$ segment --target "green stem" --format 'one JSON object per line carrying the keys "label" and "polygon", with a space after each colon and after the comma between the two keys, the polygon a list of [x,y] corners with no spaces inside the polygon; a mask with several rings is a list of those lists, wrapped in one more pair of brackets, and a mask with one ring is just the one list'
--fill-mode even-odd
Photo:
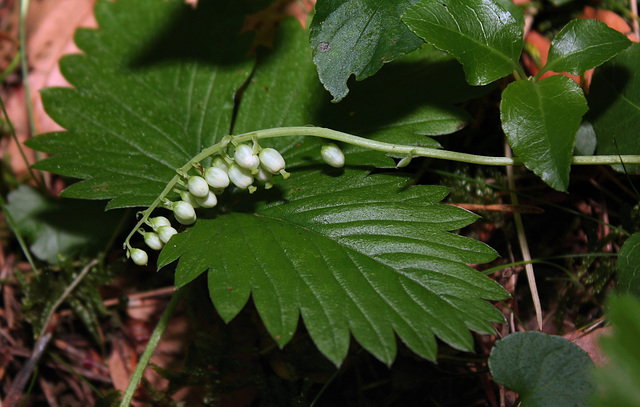
{"label": "green stem", "polygon": [[132,400],[136,390],[142,378],[144,372],[149,363],[154,352],[182,296],[184,290],[177,290],[174,294],[164,311],[156,327],[153,332],[149,341],[133,373],[119,407],[126,407],[130,406]]}
{"label": "green stem", "polygon": [[516,64],[515,67],[514,76],[516,79],[517,80],[522,80],[527,78],[527,76],[524,70],[520,64]]}
{"label": "green stem", "polygon": [[[125,240],[124,247],[130,249],[129,240],[142,225],[146,223],[151,214],[164,200],[178,182],[185,177],[190,170],[205,158],[221,152],[231,143],[235,144],[262,139],[296,136],[312,136],[345,143],[381,152],[399,155],[442,159],[473,164],[493,166],[500,166],[523,165],[522,161],[516,157],[499,157],[483,156],[430,148],[395,144],[372,140],[325,128],[309,126],[274,128],[254,131],[234,136],[225,136],[219,143],[204,149],[176,171],[178,174],[171,179],[161,194],[146,210],[142,211],[142,217]],[[583,156],[573,157],[572,164],[580,165],[640,164],[640,155],[621,156],[617,155],[607,156]]]}
{"label": "green stem", "polygon": [[[482,156],[431,148],[394,144],[372,140],[325,128],[305,126],[306,127],[289,127],[275,128],[255,131],[234,136],[233,141],[240,142],[250,141],[253,137],[260,139],[273,138],[287,136],[312,136],[341,142],[381,152],[404,155],[408,155],[449,160],[474,164],[494,166],[523,165],[522,161],[518,158]],[[575,156],[572,160],[572,165],[602,165],[623,164],[640,164],[640,155],[604,155],[600,156]],[[219,143],[209,148],[205,149],[181,169],[187,169],[194,163],[198,162],[220,150]]]}
{"label": "green stem", "polygon": [[18,138],[14,127],[12,122],[9,117],[3,100],[0,97],[0,105],[3,114],[5,118],[13,139],[26,166],[33,180],[37,183],[40,188],[44,191],[46,190],[41,176],[37,178],[25,154],[21,143]]}

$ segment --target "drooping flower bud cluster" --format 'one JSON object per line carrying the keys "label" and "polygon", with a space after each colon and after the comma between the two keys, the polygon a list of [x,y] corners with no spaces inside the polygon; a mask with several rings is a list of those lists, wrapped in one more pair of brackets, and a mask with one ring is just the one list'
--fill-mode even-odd
{"label": "drooping flower bud cluster", "polygon": [[[236,146],[232,158],[223,152],[213,160],[212,166],[207,168],[198,167],[198,175],[189,175],[176,191],[180,196],[180,200],[175,202],[165,201],[162,206],[172,211],[177,222],[183,225],[192,225],[197,219],[195,208],[214,208],[218,202],[217,196],[221,195],[228,186],[232,184],[241,189],[248,189],[251,194],[256,191],[257,187],[253,185],[256,179],[264,183],[266,190],[274,186],[269,182],[274,175],[281,174],[285,180],[289,177],[289,173],[285,171],[285,161],[280,153],[272,148],[261,148],[255,140],[253,146],[246,144],[240,144]],[[160,250],[176,232],[167,218],[160,216],[148,220],[146,224],[154,230],[149,232],[141,228],[137,231],[143,236],[146,245],[155,250]],[[147,253],[143,249],[129,248],[127,255],[138,265],[146,265],[148,261]]]}
{"label": "drooping flower bud cluster", "polygon": [[[143,236],[146,245],[155,250],[161,250],[164,246],[174,234],[177,234],[177,230],[171,226],[170,222],[166,217],[158,216],[159,217],[150,218],[146,223],[152,228],[152,232],[148,232],[141,228],[137,231]],[[143,249],[133,248],[127,252],[127,256],[131,258],[135,264],[142,266],[146,265],[148,261],[148,255]]]}

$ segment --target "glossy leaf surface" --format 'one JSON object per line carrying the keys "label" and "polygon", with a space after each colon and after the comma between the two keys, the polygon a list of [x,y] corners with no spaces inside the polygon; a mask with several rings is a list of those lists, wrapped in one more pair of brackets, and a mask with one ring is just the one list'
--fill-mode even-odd
{"label": "glossy leaf surface", "polygon": [[463,65],[468,83],[475,85],[485,85],[512,73],[517,67],[523,44],[522,35],[522,27],[511,14],[500,5],[491,0],[422,0],[404,14],[403,20],[417,35],[438,48],[451,54]]}
{"label": "glossy leaf surface", "polygon": [[320,0],[316,3],[314,16],[310,28],[310,41],[313,52],[313,60],[317,67],[320,80],[332,95],[335,102],[342,100],[348,93],[347,81],[352,74],[360,80],[375,74],[383,64],[391,61],[400,55],[411,52],[424,43],[400,21],[400,17],[410,5],[415,4],[416,0]]}
{"label": "glossy leaf surface", "polygon": [[301,315],[316,345],[334,363],[339,364],[346,355],[350,334],[379,359],[388,364],[394,360],[396,351],[394,332],[419,355],[434,360],[436,355],[435,335],[456,348],[471,350],[473,342],[467,328],[491,333],[490,320],[502,320],[498,311],[480,298],[493,299],[503,298],[506,294],[500,286],[463,263],[490,261],[496,254],[484,244],[444,232],[471,223],[476,217],[462,209],[436,204],[448,191],[439,187],[413,187],[401,193],[404,182],[400,177],[382,175],[368,176],[362,170],[344,170],[337,179],[334,173],[323,175],[316,171],[294,171],[290,180],[280,184],[286,191],[283,196],[276,195],[248,211],[225,214],[209,219],[201,219],[187,231],[173,237],[162,252],[159,267],[180,258],[176,272],[176,288],[185,285],[207,269],[211,296],[216,308],[225,320],[230,320],[239,312],[251,295],[268,330],[281,347],[291,339]]}
{"label": "glossy leaf surface", "polygon": [[547,71],[564,72],[580,75],[589,69],[596,67],[610,59],[630,45],[631,41],[624,35],[600,21],[589,19],[576,19],[568,23],[556,36],[551,43],[548,56],[547,62],[538,75],[539,76]]}
{"label": "glossy leaf surface", "polygon": [[561,337],[533,331],[528,333],[516,332],[499,341],[494,345],[489,360],[489,367],[495,381],[519,394],[522,407],[573,407],[588,406],[588,399],[592,392],[593,386],[590,380],[590,374],[594,364],[588,354],[578,346]]}
{"label": "glossy leaf surface", "polygon": [[521,158],[526,167],[534,172],[553,188],[562,191],[567,191],[572,154],[576,136],[582,117],[587,111],[586,99],[577,84],[565,76],[554,76],[537,82],[522,80],[511,83],[503,93],[500,107],[502,126],[510,145],[517,156]]}

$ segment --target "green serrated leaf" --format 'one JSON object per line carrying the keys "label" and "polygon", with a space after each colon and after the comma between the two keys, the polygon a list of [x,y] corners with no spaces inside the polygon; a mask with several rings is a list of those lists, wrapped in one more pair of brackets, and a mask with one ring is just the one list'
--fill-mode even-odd
{"label": "green serrated leaf", "polygon": [[[640,154],[640,139],[637,135],[637,130],[640,126],[640,77],[637,73],[638,66],[640,66],[640,44],[633,45],[597,69],[594,73],[588,97],[591,110],[589,114],[589,119],[593,124],[598,141],[597,154],[602,155],[611,155]],[[612,167],[618,171],[627,171],[636,174],[640,173],[640,165],[616,165]]]}
{"label": "green serrated leaf", "polygon": [[623,34],[609,27],[603,22],[591,19],[576,19],[569,22],[555,37],[551,43],[548,56],[547,62],[538,74],[539,78],[546,71],[565,72],[580,75],[590,69],[600,65],[613,57],[631,45],[631,41]]}
{"label": "green serrated leaf", "polygon": [[594,381],[597,385],[597,391],[591,401],[593,407],[640,407],[640,401],[640,355],[640,315],[640,300],[631,296],[614,296],[609,300],[607,316],[614,329],[614,335],[601,338],[601,346],[608,360],[607,365],[594,369]]}
{"label": "green serrated leaf", "polygon": [[310,42],[313,53],[313,60],[317,67],[319,77],[327,90],[332,94],[334,102],[342,100],[348,93],[347,81],[353,73],[359,81],[376,73],[383,64],[391,61],[401,55],[417,49],[423,42],[417,37],[400,21],[400,17],[408,7],[415,4],[417,0],[321,0],[316,3],[314,16],[310,28]]}
{"label": "green serrated leaf", "polygon": [[12,214],[18,229],[27,239],[31,243],[30,250],[39,259],[56,265],[69,258],[78,255],[94,255],[106,245],[123,213],[114,212],[110,213],[104,213],[104,204],[100,202],[84,202],[66,199],[55,201],[46,198],[31,187],[23,185],[8,194],[7,210]]}
{"label": "green serrated leaf", "polygon": [[567,191],[572,155],[576,134],[582,118],[588,108],[582,91],[576,83],[567,77],[557,75],[536,82],[523,80],[510,83],[503,93],[500,107],[502,126],[510,145],[517,156],[521,158],[525,166],[543,179],[548,185],[560,191]]}
{"label": "green serrated leaf", "polygon": [[476,216],[459,208],[435,204],[447,194],[445,188],[420,186],[401,192],[405,179],[387,175],[367,176],[364,170],[345,170],[338,178],[314,171],[295,171],[290,180],[279,184],[283,191],[264,192],[265,202],[249,207],[250,211],[221,214],[211,219],[201,219],[186,232],[174,236],[160,255],[159,266],[163,266],[179,258],[176,273],[176,287],[182,287],[208,268],[210,293],[215,306],[226,321],[237,314],[251,295],[267,329],[282,347],[293,337],[300,314],[317,347],[335,364],[340,364],[346,355],[350,333],[368,350],[388,365],[394,360],[396,350],[394,331],[413,351],[433,361],[436,355],[435,335],[456,348],[470,350],[473,344],[468,328],[489,333],[492,329],[489,321],[502,319],[496,309],[479,298],[492,299],[504,298],[506,294],[500,286],[463,263],[484,262],[495,257],[495,252],[482,243],[445,232],[471,223]]}
{"label": "green serrated leaf", "polygon": [[640,233],[636,233],[627,239],[620,250],[616,266],[618,274],[617,279],[618,286],[621,293],[634,295],[640,298]]}
{"label": "green serrated leaf", "polygon": [[201,2],[196,10],[178,0],[159,1],[149,0],[123,0],[115,3],[105,1],[97,3],[95,11],[100,30],[78,30],[75,41],[85,54],[67,56],[61,60],[62,73],[75,88],[51,88],[43,91],[43,103],[49,115],[68,131],[41,136],[28,141],[31,147],[54,155],[36,164],[37,168],[86,180],[68,187],[62,196],[90,199],[112,199],[108,208],[149,205],[159,194],[178,168],[204,147],[213,144],[229,132],[234,104],[234,95],[248,77],[253,63],[242,56],[250,43],[248,36],[236,37],[242,25],[242,14],[237,11],[238,3],[215,1]]}
{"label": "green serrated leaf", "polygon": [[463,65],[468,83],[474,85],[485,85],[510,74],[519,67],[519,59],[523,45],[523,28],[509,12],[492,0],[422,0],[403,15],[402,19],[417,35],[438,48],[451,54]]}
{"label": "green serrated leaf", "polygon": [[590,372],[593,367],[593,362],[587,353],[578,346],[563,338],[538,332],[516,332],[497,342],[491,352],[488,365],[495,381],[519,394],[522,407],[575,407],[588,406],[588,399],[594,389],[590,379]]}
{"label": "green serrated leaf", "polygon": [[[496,283],[464,264],[493,260],[495,252],[481,243],[446,232],[469,225],[477,216],[458,208],[435,204],[446,196],[446,189],[435,187],[406,187],[411,178],[404,174],[368,176],[370,167],[328,168],[319,161],[319,140],[294,137],[263,141],[282,150],[292,174],[290,180],[274,177],[272,189],[251,194],[230,188],[220,196],[216,210],[198,212],[198,221],[168,242],[158,258],[160,267],[178,259],[176,285],[185,285],[207,270],[211,300],[225,320],[233,318],[252,296],[267,329],[281,346],[291,339],[301,315],[318,348],[337,365],[346,355],[351,335],[385,363],[392,363],[396,350],[396,334],[421,356],[436,358],[436,336],[457,348],[471,350],[474,344],[468,331],[493,332],[491,321],[501,321],[502,315],[484,299],[503,299],[508,294]],[[64,191],[68,196],[111,199],[110,206],[147,205],[156,198],[177,169],[203,148],[227,134],[267,127],[314,123],[322,99],[302,29],[291,21],[284,22],[273,51],[263,54],[251,81],[246,82],[253,62],[244,60],[245,40],[234,37],[242,21],[225,1],[202,2],[195,12],[178,0],[120,0],[116,3],[99,2],[96,11],[101,30],[79,32],[76,40],[85,54],[64,59],[63,71],[75,89],[53,89],[45,93],[45,103],[54,118],[70,131],[42,136],[32,141],[34,147],[55,154],[38,166],[85,180]],[[378,152],[375,159],[356,151],[346,151],[348,163],[393,162]],[[242,88],[237,115],[232,121],[236,92]],[[210,46],[201,47],[203,37]]]}

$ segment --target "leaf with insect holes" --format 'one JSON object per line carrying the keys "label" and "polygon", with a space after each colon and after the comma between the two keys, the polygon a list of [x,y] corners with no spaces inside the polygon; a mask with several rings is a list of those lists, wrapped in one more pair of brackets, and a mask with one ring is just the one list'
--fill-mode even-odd
{"label": "leaf with insect holes", "polygon": [[403,54],[409,53],[422,45],[423,41],[414,34],[400,21],[400,17],[409,6],[415,4],[417,0],[319,0],[315,7],[315,12],[310,28],[310,41],[313,52],[313,58],[321,81],[337,102],[343,99],[349,91],[347,81],[352,74],[361,80],[373,75],[386,63]]}
{"label": "leaf with insect holes", "polygon": [[417,35],[438,48],[451,54],[463,65],[468,83],[474,85],[485,85],[510,74],[519,66],[519,60],[523,45],[523,26],[503,7],[492,0],[422,0],[406,12],[402,19]]}
{"label": "leaf with insect holes", "polygon": [[178,0],[158,1],[150,0],[120,0],[116,2],[97,2],[95,12],[100,30],[79,30],[74,39],[84,54],[66,56],[60,61],[62,73],[74,88],[49,88],[42,92],[46,112],[67,131],[38,136],[27,143],[31,147],[54,155],[37,163],[37,168],[84,180],[67,188],[62,195],[67,197],[91,199],[111,199],[108,208],[149,205],[160,193],[178,168],[204,147],[211,145],[229,133],[234,104],[234,95],[249,76],[253,63],[243,55],[251,42],[250,35],[236,36],[242,25],[241,2],[206,1],[200,3],[196,10]]}

